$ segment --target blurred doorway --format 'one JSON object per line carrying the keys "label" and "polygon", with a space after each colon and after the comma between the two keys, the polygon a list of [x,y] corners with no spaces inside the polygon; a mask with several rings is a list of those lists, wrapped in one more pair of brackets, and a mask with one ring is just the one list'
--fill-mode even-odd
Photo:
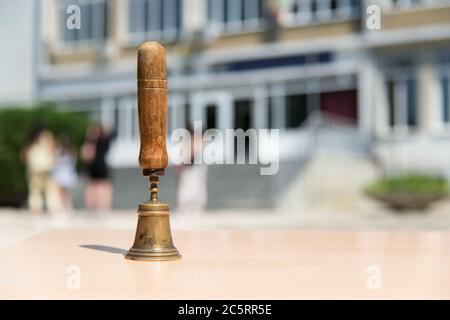
{"label": "blurred doorway", "polygon": [[347,91],[342,91],[326,92],[321,94],[321,110],[325,112],[339,117],[344,118],[355,124],[357,123],[358,114],[357,113],[357,90],[345,90]]}
{"label": "blurred doorway", "polygon": [[251,126],[251,118],[252,102],[249,98],[244,100],[236,100],[234,103],[234,128],[237,129],[241,129],[245,131],[249,129]]}
{"label": "blurred doorway", "polygon": [[[241,99],[239,100],[235,100],[234,105],[234,129],[241,129],[245,132],[252,127],[251,121],[252,117],[253,101],[249,99]],[[247,163],[249,159],[249,153],[250,147],[249,138],[245,138],[245,162]],[[237,142],[238,144],[237,138],[235,138],[234,149],[234,155],[236,160],[238,147]]]}
{"label": "blurred doorway", "polygon": [[217,105],[213,104],[208,104],[205,109],[206,114],[205,117],[206,121],[205,126],[205,130],[212,129],[216,129],[218,121],[217,120],[217,113],[218,115],[217,108],[218,108]]}

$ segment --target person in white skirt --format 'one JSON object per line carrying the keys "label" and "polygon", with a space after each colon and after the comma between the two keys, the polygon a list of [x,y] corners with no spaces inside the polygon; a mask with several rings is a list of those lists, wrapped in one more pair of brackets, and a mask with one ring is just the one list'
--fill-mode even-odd
{"label": "person in white skirt", "polygon": [[53,169],[52,176],[54,182],[58,187],[60,198],[61,211],[70,212],[73,208],[71,194],[71,190],[75,187],[77,182],[76,163],[76,156],[75,149],[70,142],[70,139],[66,136],[62,136],[59,140],[59,144],[56,151],[55,160],[55,165]]}

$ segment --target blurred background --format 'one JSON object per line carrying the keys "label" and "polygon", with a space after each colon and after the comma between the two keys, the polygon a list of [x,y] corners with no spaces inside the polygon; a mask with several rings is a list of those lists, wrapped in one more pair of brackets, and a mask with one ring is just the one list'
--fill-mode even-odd
{"label": "blurred background", "polygon": [[[52,0],[1,0],[0,5],[0,224],[3,243],[42,229],[53,227],[92,227],[135,228],[137,204],[148,199],[148,183],[138,167],[139,137],[136,90],[136,61],[138,45],[147,40],[160,41],[167,49],[169,82],[168,145],[171,149],[170,134],[174,129],[191,127],[194,121],[202,120],[205,128],[232,129],[280,129],[280,171],[274,176],[260,176],[260,164],[169,167],[161,181],[160,198],[170,203],[174,227],[290,227],[366,229],[407,228],[450,229],[450,204],[447,185],[450,173],[450,0],[442,0]],[[79,30],[73,19],[79,10]]]}

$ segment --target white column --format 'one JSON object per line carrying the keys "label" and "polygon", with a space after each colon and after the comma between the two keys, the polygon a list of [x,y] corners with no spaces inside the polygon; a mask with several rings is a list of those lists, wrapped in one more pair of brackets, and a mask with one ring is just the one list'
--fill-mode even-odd
{"label": "white column", "polygon": [[186,100],[185,96],[179,96],[179,99],[178,104],[176,107],[176,113],[175,128],[184,128],[185,121],[186,107]]}
{"label": "white column", "polygon": [[188,33],[191,33],[202,28],[206,22],[207,12],[207,0],[181,0],[182,30]]}
{"label": "white column", "polygon": [[113,128],[114,124],[114,98],[112,97],[106,97],[101,100],[101,119],[102,125],[106,128]]}
{"label": "white column", "polygon": [[184,120],[185,112],[184,108],[185,104],[185,100],[183,96],[176,94],[177,95],[172,95],[169,101],[169,107],[170,109],[168,122],[168,130],[169,130],[168,134],[170,134],[172,130],[184,127]]}
{"label": "white column", "polygon": [[376,68],[373,71],[373,81],[372,83],[374,92],[373,97],[373,101],[372,105],[374,106],[373,115],[374,113],[374,131],[377,136],[386,136],[389,132],[389,103],[388,94],[386,88],[385,77],[382,71]]}
{"label": "white column", "polygon": [[128,16],[129,8],[129,1],[116,0],[114,4],[117,11],[115,12],[114,23],[116,27],[116,32],[114,41],[116,46],[118,46],[122,43],[127,40],[128,35],[129,15]]}
{"label": "white column", "polygon": [[130,100],[132,116],[132,130],[133,128],[132,136],[132,140],[136,142],[140,140],[139,124],[138,105],[137,97],[131,97]]}
{"label": "white column", "polygon": [[373,73],[374,65],[373,57],[369,53],[365,53],[360,63],[359,68],[359,72],[357,81],[358,95],[358,126],[360,131],[365,133],[369,133],[372,129],[372,125],[375,115],[374,90],[374,77]]}
{"label": "white column", "polygon": [[206,120],[206,116],[204,114],[204,93],[200,92],[192,94],[191,99],[191,103],[190,118],[189,116],[190,121],[190,125],[193,126],[194,121],[202,121],[204,126]]}
{"label": "white column", "polygon": [[267,88],[262,86],[254,89],[254,98],[251,122],[251,127],[258,129],[264,128],[268,128],[268,99]]}
{"label": "white column", "polygon": [[418,96],[417,103],[419,120],[419,124],[423,132],[432,133],[441,130],[443,126],[441,119],[441,103],[440,84],[438,74],[430,54],[425,54],[418,68],[417,89]]}
{"label": "white column", "polygon": [[222,130],[223,133],[226,129],[230,129],[234,127],[234,114],[233,99],[231,95],[227,92],[223,92],[217,95],[218,101],[217,105],[218,109],[217,111],[218,119],[217,123],[218,125],[218,129]]}
{"label": "white column", "polygon": [[408,100],[407,81],[407,77],[402,77],[398,80],[396,80],[394,87],[394,103],[395,107],[394,114],[394,131],[401,133],[408,133]]}
{"label": "white column", "polygon": [[130,97],[126,97],[124,100],[125,104],[125,115],[124,119],[125,127],[125,136],[127,140],[132,140],[132,135],[133,137],[132,131],[132,127],[133,123],[132,119],[133,105]]}
{"label": "white column", "polygon": [[273,127],[282,129],[285,128],[286,120],[286,102],[285,104],[286,98],[285,87],[283,83],[279,83],[281,84],[276,84],[272,86],[271,91],[272,107],[271,114],[273,121]]}
{"label": "white column", "polygon": [[128,140],[130,139],[132,135],[131,126],[131,107],[130,98],[128,97],[121,97],[119,100],[118,106],[119,110],[118,129],[118,139],[121,140]]}

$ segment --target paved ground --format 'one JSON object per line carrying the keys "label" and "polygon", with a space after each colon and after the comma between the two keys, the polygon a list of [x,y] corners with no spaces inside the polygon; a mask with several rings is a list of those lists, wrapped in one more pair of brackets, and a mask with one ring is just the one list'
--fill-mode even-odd
{"label": "paved ground", "polygon": [[[369,200],[364,200],[347,208],[338,210],[329,208],[304,208],[290,211],[264,210],[231,210],[211,211],[195,215],[189,215],[173,212],[171,222],[173,229],[206,229],[229,228],[268,228],[272,229],[287,228],[334,229],[369,230],[404,229],[437,230],[450,230],[450,200],[439,203],[426,212],[393,212]],[[104,215],[96,216],[80,210],[65,219],[57,218],[52,218],[47,215],[39,219],[32,219],[30,212],[7,209],[0,209],[0,247],[8,245],[37,233],[41,233],[53,228],[81,228],[134,229],[136,225],[136,215],[133,209],[123,210]]]}

